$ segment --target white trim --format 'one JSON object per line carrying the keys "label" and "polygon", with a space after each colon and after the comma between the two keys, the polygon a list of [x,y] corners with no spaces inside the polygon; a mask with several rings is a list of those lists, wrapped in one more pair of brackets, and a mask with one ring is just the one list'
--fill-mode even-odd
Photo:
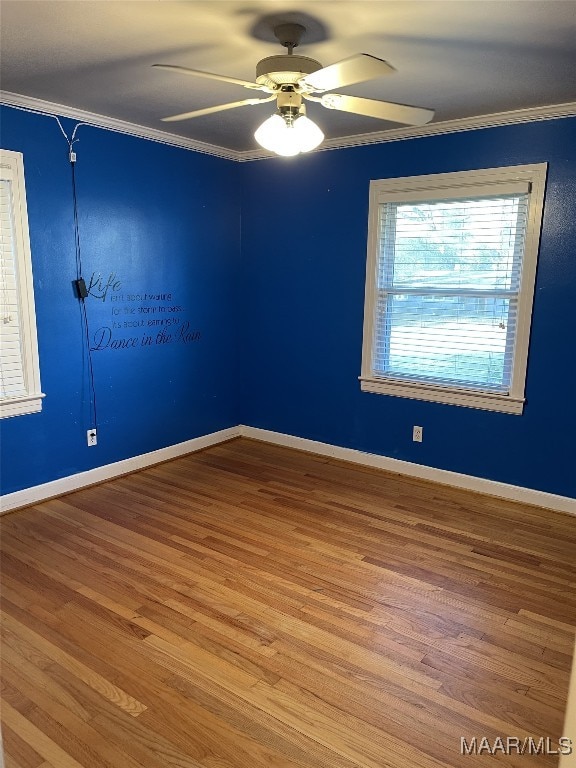
{"label": "white trim", "polygon": [[[532,176],[522,172],[528,166],[514,166],[498,169],[487,169],[408,177],[383,179],[372,182],[377,190],[377,203],[393,202],[406,203],[428,203],[432,194],[435,201],[446,201],[465,200],[472,198],[492,197],[508,195],[525,195],[530,193]],[[504,180],[507,175],[513,176],[512,182]],[[495,170],[498,170],[497,179],[493,178]],[[542,163],[544,174],[547,165]],[[514,172],[510,173],[512,167]]]}
{"label": "white trim", "polygon": [[14,239],[13,246],[17,300],[19,307],[18,337],[20,344],[24,391],[20,396],[0,398],[0,418],[22,415],[41,411],[43,394],[41,388],[32,266],[23,157],[22,153],[0,148],[0,178],[10,181],[12,190]]}
{"label": "white trim", "polygon": [[168,145],[236,161],[240,159],[238,152],[233,150],[180,136],[163,131],[64,105],[9,92],[0,91],[0,104],[53,117],[57,115],[79,121],[95,127],[150,140]]}
{"label": "white trim", "polygon": [[441,403],[449,405],[468,407],[484,410],[520,415],[523,413],[525,398],[516,399],[511,396],[485,393],[479,393],[468,390],[461,390],[448,387],[437,387],[416,383],[411,381],[395,383],[391,380],[359,377],[361,384],[361,391],[365,392]]}
{"label": "white trim", "polygon": [[238,430],[241,436],[330,457],[349,462],[372,467],[395,473],[432,481],[437,483],[537,506],[552,510],[576,515],[576,499],[541,491],[427,466],[370,453],[258,428],[240,425]]}
{"label": "white trim", "polygon": [[[519,415],[523,413],[525,382],[534,290],[547,170],[547,162],[466,171],[374,180],[370,184],[362,360],[361,373],[361,390],[365,392],[423,400]],[[381,375],[373,369],[373,355],[377,309],[377,276],[382,250],[380,243],[380,218],[383,205],[389,202],[453,199],[500,194],[529,188],[527,217],[512,366],[512,378],[509,395],[504,396],[480,391],[472,391],[456,386],[443,386],[437,382],[423,383],[413,380],[404,382]]]}
{"label": "white trim", "polygon": [[7,398],[0,401],[0,418],[6,418],[21,415],[36,413],[42,411],[42,400],[46,395],[43,393],[34,393],[24,397],[14,398]]}
{"label": "white trim", "polygon": [[[418,127],[406,127],[325,140],[316,151],[323,151],[398,141],[402,140],[454,133],[478,129],[511,125],[576,116],[576,102],[515,110],[431,123]],[[272,158],[271,153],[257,149],[238,153],[240,162]]]}
{"label": "white trim", "polygon": [[9,494],[2,496],[2,513],[49,499],[159,463],[241,436],[379,469],[455,487],[576,515],[576,499],[436,468],[290,435],[243,425],[239,425],[161,449]]}
{"label": "white trim", "polygon": [[[561,104],[522,109],[432,123],[418,127],[408,127],[354,135],[326,140],[315,152],[374,144],[495,127],[576,116],[576,101]],[[28,110],[49,116],[57,115],[67,117],[102,128],[159,142],[165,144],[241,162],[277,158],[273,154],[261,149],[239,151],[202,142],[137,124],[24,95],[0,90],[0,104]]]}
{"label": "white trim", "polygon": [[239,436],[240,432],[239,427],[231,427],[141,455],[79,473],[40,485],[7,494],[1,497],[2,504],[0,514],[66,494],[84,487],[99,483],[129,473],[194,452]]}

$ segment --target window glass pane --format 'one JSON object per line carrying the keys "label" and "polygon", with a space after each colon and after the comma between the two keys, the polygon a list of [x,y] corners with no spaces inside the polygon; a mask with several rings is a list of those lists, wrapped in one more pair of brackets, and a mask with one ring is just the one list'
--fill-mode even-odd
{"label": "window glass pane", "polygon": [[382,294],[378,303],[378,314],[375,332],[373,366],[376,374],[432,382],[457,384],[471,388],[481,388],[496,392],[505,392],[509,390],[513,350],[512,333],[516,323],[516,301],[506,298],[412,294]]}
{"label": "window glass pane", "polygon": [[421,288],[491,290],[518,290],[526,219],[527,195],[515,195],[504,197],[385,205],[381,221],[379,282],[380,288]]}

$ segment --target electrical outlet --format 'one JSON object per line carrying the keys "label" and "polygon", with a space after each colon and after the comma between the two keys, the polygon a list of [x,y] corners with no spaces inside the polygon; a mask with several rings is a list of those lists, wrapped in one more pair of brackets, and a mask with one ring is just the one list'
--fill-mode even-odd
{"label": "electrical outlet", "polygon": [[97,444],[97,432],[95,428],[87,430],[87,444],[89,447],[96,446]]}
{"label": "electrical outlet", "polygon": [[413,426],[413,441],[422,443],[423,439],[423,427],[421,426]]}

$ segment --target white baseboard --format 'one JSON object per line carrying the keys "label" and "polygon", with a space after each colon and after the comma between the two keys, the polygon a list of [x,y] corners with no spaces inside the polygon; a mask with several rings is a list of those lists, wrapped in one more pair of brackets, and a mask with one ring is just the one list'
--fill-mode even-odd
{"label": "white baseboard", "polygon": [[333,445],[304,438],[248,426],[239,425],[239,435],[258,440],[381,469],[396,473],[507,499],[576,515],[576,499],[450,471]]}
{"label": "white baseboard", "polygon": [[91,485],[190,453],[194,452],[239,436],[240,432],[239,427],[231,427],[158,450],[75,474],[53,481],[1,496],[1,514],[25,506],[37,503]]}
{"label": "white baseboard", "polygon": [[313,453],[447,485],[576,515],[576,500],[568,497],[449,471],[294,436],[244,425],[239,425],[148,453],[5,495],[1,499],[1,513],[40,502],[91,485],[196,451],[241,436]]}

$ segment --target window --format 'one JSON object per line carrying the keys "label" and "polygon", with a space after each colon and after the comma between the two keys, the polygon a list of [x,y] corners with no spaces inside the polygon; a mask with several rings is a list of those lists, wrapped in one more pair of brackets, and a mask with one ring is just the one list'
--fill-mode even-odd
{"label": "window", "polygon": [[30,250],[22,154],[16,152],[0,150],[0,300],[0,417],[14,416],[41,411],[42,396],[40,383]]}
{"label": "window", "polygon": [[363,356],[361,390],[517,414],[522,413],[532,305],[547,164],[371,181]]}

